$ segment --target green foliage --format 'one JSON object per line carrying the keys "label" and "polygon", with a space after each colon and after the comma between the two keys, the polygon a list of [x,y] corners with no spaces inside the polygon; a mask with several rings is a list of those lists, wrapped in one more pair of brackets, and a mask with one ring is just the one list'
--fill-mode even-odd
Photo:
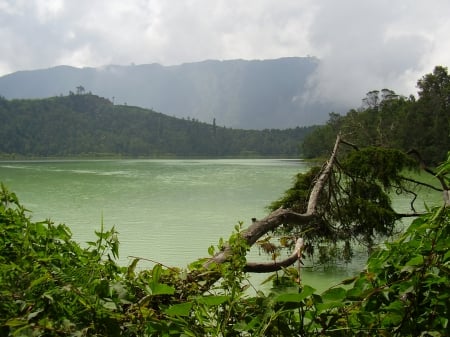
{"label": "green foliage", "polygon": [[[450,333],[450,327],[448,320],[450,282],[448,265],[450,261],[450,255],[448,251],[450,224],[450,208],[436,208],[429,214],[415,220],[403,235],[385,248],[376,252],[369,258],[367,271],[360,274],[355,281],[353,287],[347,291],[347,297],[358,304],[358,314],[353,312],[348,322],[359,328],[366,328],[371,329],[372,333],[381,333],[389,331],[392,336],[416,335],[445,336]],[[369,314],[375,311],[376,315],[369,319]]]}
{"label": "green foliage", "polygon": [[439,166],[437,173],[436,171],[436,176],[442,178],[447,185],[450,184],[450,150],[447,155],[447,160]]}
{"label": "green foliage", "polygon": [[51,221],[31,222],[26,214],[26,210],[19,203],[15,194],[8,192],[2,184],[0,196],[0,325],[3,332],[15,335],[50,335],[69,334],[78,331],[91,335],[117,335],[120,330],[118,324],[121,315],[118,308],[125,299],[120,296],[120,269],[108,254],[118,255],[117,236],[114,230],[97,232],[98,240],[87,249],[83,249],[71,239],[71,231],[64,225],[54,225]]}
{"label": "green foliage", "polygon": [[344,120],[343,117],[338,114],[334,113],[329,113],[329,119],[325,125],[319,126],[314,127],[305,137],[300,146],[301,148],[302,157],[307,158],[318,158],[327,157],[331,151],[335,140],[337,135],[340,131]]}
{"label": "green foliage", "polygon": [[299,152],[299,143],[311,128],[296,128],[285,130],[240,130],[222,127],[193,120],[180,119],[137,107],[114,105],[109,101],[91,94],[75,95],[35,100],[6,100],[0,106],[0,156],[32,156],[36,157],[63,156],[127,156],[131,157],[144,156],[150,157],[173,156],[274,156],[297,157]]}
{"label": "green foliage", "polygon": [[[307,300],[294,293],[283,293],[281,298],[283,302],[292,302],[297,304],[290,311],[290,316],[298,308],[297,331],[301,331],[306,335],[351,336],[448,336],[450,332],[448,315],[450,299],[450,254],[448,250],[450,233],[450,207],[437,207],[414,221],[399,238],[382,246],[371,255],[367,263],[367,269],[354,278],[342,281],[342,287],[332,288],[319,295],[314,294]],[[439,167],[440,174],[448,174],[449,159]]]}
{"label": "green foliage", "polygon": [[[301,228],[296,224],[284,223],[282,228],[277,233],[284,239],[286,235],[302,237],[308,242],[305,251],[309,256],[316,257],[318,262],[322,264],[331,262],[342,261],[349,262],[353,256],[352,242],[364,243],[370,250],[375,242],[381,238],[391,235],[397,221],[400,217],[391,206],[391,194],[393,189],[397,194],[410,192],[410,181],[403,176],[406,172],[417,169],[417,163],[405,154],[398,150],[379,147],[368,147],[359,150],[345,151],[325,185],[324,192],[320,195],[317,206],[318,215],[305,227]],[[280,207],[289,208],[299,213],[306,213],[311,189],[320,173],[320,167],[313,167],[308,171],[297,175],[293,187],[287,190],[281,198],[270,205],[269,209],[273,211]],[[294,241],[290,240],[288,244],[280,244],[292,250]]]}
{"label": "green foliage", "polygon": [[[289,286],[276,289],[275,299],[276,304],[268,305],[279,327],[285,324],[290,328],[283,331],[283,335],[288,336],[298,335],[313,336],[321,335],[326,336],[448,336],[450,332],[448,313],[450,308],[450,254],[448,250],[450,233],[450,207],[438,207],[413,221],[399,238],[380,247],[369,257],[366,269],[354,278],[342,281],[342,285],[330,288],[319,296],[307,286]],[[443,174],[448,174],[449,160],[438,169]]]}
{"label": "green foliage", "polygon": [[307,172],[303,173],[298,173],[295,178],[294,185],[285,192],[283,196],[279,199],[271,203],[271,204],[268,208],[271,212],[281,207],[290,208],[295,211],[301,213],[305,213],[308,200],[310,190],[313,183],[320,171],[320,167],[311,167]]}
{"label": "green foliage", "polygon": [[307,158],[320,157],[326,156],[331,150],[337,134],[341,133],[347,141],[366,147],[373,146],[399,149],[405,152],[414,149],[423,155],[423,159],[428,163],[435,165],[444,157],[450,147],[450,106],[448,98],[450,91],[450,76],[446,67],[437,66],[432,73],[426,75],[418,81],[419,97],[418,101],[412,95],[408,98],[396,95],[392,90],[384,89],[380,91],[375,90],[367,93],[360,108],[351,110],[344,116],[332,114],[327,124],[319,127],[306,136],[302,144],[302,150]]}
{"label": "green foliage", "polygon": [[350,176],[356,179],[362,179],[366,181],[378,181],[383,188],[387,189],[401,185],[403,179],[405,170],[418,170],[418,165],[412,158],[404,154],[402,151],[394,149],[388,149],[380,147],[367,147],[357,151],[353,151],[347,155],[342,163],[344,170],[348,172]]}

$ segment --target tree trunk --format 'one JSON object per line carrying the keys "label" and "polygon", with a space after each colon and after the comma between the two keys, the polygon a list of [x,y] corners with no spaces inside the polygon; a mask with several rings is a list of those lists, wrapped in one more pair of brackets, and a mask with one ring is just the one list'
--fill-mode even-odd
{"label": "tree trunk", "polygon": [[[287,223],[307,227],[310,222],[317,216],[317,206],[319,198],[331,173],[336,160],[338,148],[342,140],[338,135],[333,150],[327,162],[322,169],[311,191],[306,212],[302,214],[294,212],[289,209],[279,208],[261,220],[257,220],[240,234],[250,247],[257,242],[262,236],[276,229],[280,226]],[[248,262],[245,270],[253,272],[273,272],[290,265],[297,261],[297,253],[295,250],[292,255],[283,261],[264,263],[256,263]],[[225,246],[225,248],[219,252],[203,265],[207,268],[214,263],[222,263],[226,261],[231,254],[231,250],[229,246]]]}

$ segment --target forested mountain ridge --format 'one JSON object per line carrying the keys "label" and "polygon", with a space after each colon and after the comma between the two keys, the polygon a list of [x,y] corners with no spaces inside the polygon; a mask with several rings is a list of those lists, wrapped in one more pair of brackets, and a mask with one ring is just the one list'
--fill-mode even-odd
{"label": "forested mountain ridge", "polygon": [[308,127],[280,130],[240,130],[217,126],[214,119],[212,124],[203,123],[195,119],[180,119],[135,106],[115,105],[109,100],[95,95],[80,93],[42,99],[24,99],[8,100],[0,97],[0,155],[7,157],[15,156],[42,157],[112,155],[110,156],[152,157],[175,156],[211,156],[215,157],[230,156],[270,156],[299,157],[299,144],[303,138],[312,128]]}
{"label": "forested mountain ridge", "polygon": [[325,122],[329,111],[337,111],[335,107],[315,102],[304,102],[301,98],[309,84],[308,80],[316,69],[319,61],[312,57],[288,57],[272,60],[213,60],[170,66],[163,66],[159,64],[127,65],[129,66],[113,65],[97,68],[77,68],[66,66],[61,66],[45,69],[15,72],[0,78],[0,94],[8,99],[23,98],[42,98],[67,94],[77,86],[83,86],[86,90],[107,98],[118,104],[125,104],[147,108],[182,118],[191,118],[211,122],[215,118],[218,124],[229,127],[246,129],[287,128],[317,124]]}

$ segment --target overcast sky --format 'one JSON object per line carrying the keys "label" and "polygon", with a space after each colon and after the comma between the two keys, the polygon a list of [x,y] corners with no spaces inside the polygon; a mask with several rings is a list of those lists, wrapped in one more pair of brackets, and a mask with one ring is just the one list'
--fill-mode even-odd
{"label": "overcast sky", "polygon": [[213,59],[269,59],[290,56],[314,56],[322,60],[316,76],[311,79],[311,91],[306,99],[333,99],[355,105],[368,90],[388,88],[405,95],[416,94],[416,81],[438,65],[448,66],[450,62],[450,0],[417,1],[413,0],[164,0],[0,0],[0,76],[16,71],[51,67],[64,64],[80,67],[94,67],[111,64],[118,65],[156,63],[171,65]]}

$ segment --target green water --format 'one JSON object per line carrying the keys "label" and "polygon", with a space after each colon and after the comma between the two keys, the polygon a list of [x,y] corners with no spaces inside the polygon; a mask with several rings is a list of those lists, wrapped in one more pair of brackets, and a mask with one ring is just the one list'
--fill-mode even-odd
{"label": "green water", "polygon": [[[120,249],[120,264],[127,265],[131,260],[130,256],[136,256],[162,263],[166,265],[183,267],[201,257],[208,257],[207,250],[210,245],[216,245],[220,237],[227,239],[236,224],[242,220],[247,227],[253,217],[260,218],[268,214],[264,207],[280,196],[292,183],[294,174],[308,170],[308,163],[297,160],[240,160],[132,160],[0,162],[0,181],[17,194],[22,204],[31,211],[32,220],[52,219],[55,223],[65,223],[72,229],[74,239],[81,243],[95,240],[94,230],[98,230],[103,222],[106,228],[114,226],[119,231]],[[304,269],[303,282],[319,289],[324,289],[353,274],[363,267],[366,256],[362,252],[352,265],[326,269]],[[256,250],[250,254],[250,258],[261,258]],[[261,280],[264,276],[258,276],[255,280]],[[142,268],[146,267],[145,263],[141,263]]]}
{"label": "green water", "polygon": [[294,174],[307,169],[307,164],[296,160],[104,160],[100,161],[50,161],[0,162],[0,179],[8,188],[16,193],[23,204],[32,211],[33,220],[50,219],[57,223],[65,223],[70,226],[77,241],[84,242],[94,239],[94,230],[98,230],[103,219],[106,229],[114,225],[120,234],[121,248],[121,262],[128,263],[128,256],[139,256],[170,265],[184,266],[197,258],[207,256],[207,247],[217,244],[220,237],[227,238],[239,220],[249,225],[251,217],[260,218],[267,214],[265,207],[291,185]]}

